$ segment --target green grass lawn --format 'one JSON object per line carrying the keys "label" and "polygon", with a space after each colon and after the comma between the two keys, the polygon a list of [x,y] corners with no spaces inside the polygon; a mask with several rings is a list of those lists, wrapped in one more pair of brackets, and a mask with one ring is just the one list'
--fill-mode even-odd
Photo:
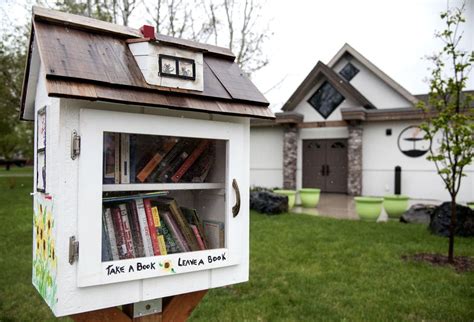
{"label": "green grass lawn", "polygon": [[[252,212],[251,217],[251,249],[250,282],[234,286],[211,290],[192,316],[191,321],[326,321],[330,320],[341,321],[474,321],[474,272],[459,274],[448,268],[434,267],[428,264],[401,261],[401,255],[422,252],[445,252],[447,248],[447,239],[430,235],[423,226],[401,224],[396,222],[382,223],[369,223],[289,214],[271,217]],[[48,321],[54,318],[31,285],[31,270],[32,200],[29,194],[32,189],[31,177],[17,177],[12,190],[9,178],[0,177],[0,321]],[[474,256],[474,239],[456,238],[456,254]]]}
{"label": "green grass lawn", "polygon": [[33,174],[33,167],[31,166],[27,166],[21,167],[13,166],[7,171],[4,166],[0,166],[0,176],[17,175],[28,175],[32,176]]}

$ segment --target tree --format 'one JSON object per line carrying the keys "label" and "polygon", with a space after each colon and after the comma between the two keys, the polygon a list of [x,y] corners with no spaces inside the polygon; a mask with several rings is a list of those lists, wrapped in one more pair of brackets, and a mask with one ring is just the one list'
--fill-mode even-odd
{"label": "tree", "polygon": [[[133,12],[147,12],[149,21],[154,24],[157,32],[174,37],[187,39],[227,47],[236,54],[236,62],[244,71],[249,76],[254,72],[259,70],[268,64],[268,58],[263,52],[264,43],[271,35],[265,21],[262,17],[262,5],[254,0],[244,0],[240,1],[230,0],[55,0],[54,7],[61,11],[82,15],[128,26]],[[41,0],[47,4],[50,0]]]}
{"label": "tree", "polygon": [[[236,60],[243,70],[250,74],[264,67],[268,64],[268,59],[263,54],[262,49],[262,45],[268,36],[268,30],[260,31],[256,31],[256,24],[261,17],[260,12],[262,7],[251,0],[245,0],[241,10],[235,10],[235,0],[224,0],[224,5],[229,42],[228,46],[231,51],[235,50],[236,56]],[[241,17],[240,20],[235,17],[237,16]]]}
{"label": "tree", "polygon": [[[54,3],[54,7],[58,10],[69,13],[81,15],[109,22],[120,23],[123,25],[128,26],[132,14],[138,5],[138,0],[58,0]],[[47,5],[48,0],[44,0]]]}
{"label": "tree", "polygon": [[267,65],[268,59],[263,52],[263,46],[265,42],[271,35],[262,18],[262,6],[253,0],[236,1],[232,0],[196,0],[192,1],[178,0],[150,0],[144,2],[146,10],[158,33],[162,33],[173,37],[184,38],[226,47],[233,51],[236,56],[236,63],[249,75]]}
{"label": "tree", "polygon": [[70,13],[75,14],[82,15],[109,22],[115,21],[116,17],[116,14],[112,7],[112,2],[109,3],[107,0],[93,0],[95,1],[89,0],[85,2],[78,0],[60,0],[55,3],[57,9],[61,11]]}
{"label": "tree", "polygon": [[[9,161],[17,157],[32,159],[33,135],[33,127],[31,122],[23,122],[19,121],[19,110],[22,85],[26,55],[27,29],[16,28],[12,33],[4,32],[0,42],[0,82],[3,86],[0,86],[0,156]],[[8,162],[7,169],[9,169]]]}
{"label": "tree", "polygon": [[453,263],[454,257],[454,238],[456,223],[456,198],[461,186],[462,179],[466,176],[463,169],[473,161],[474,153],[474,108],[471,104],[474,97],[463,92],[466,86],[468,76],[474,62],[474,52],[470,53],[459,48],[462,37],[461,24],[465,22],[463,15],[465,8],[465,3],[459,8],[448,8],[446,12],[441,13],[440,17],[446,23],[446,30],[435,34],[444,44],[440,52],[428,58],[435,64],[431,73],[429,99],[429,106],[420,102],[419,107],[425,110],[428,120],[421,125],[426,134],[426,138],[432,142],[428,159],[434,163],[438,173],[451,197],[451,216],[449,238],[448,262]]}
{"label": "tree", "polygon": [[[35,0],[40,4],[74,14],[78,14],[106,21],[128,25],[132,14],[136,10],[146,9],[156,26],[158,32],[176,37],[211,43],[230,48],[236,55],[236,61],[243,70],[249,75],[267,65],[268,59],[263,53],[263,45],[270,35],[267,28],[262,20],[262,6],[253,0],[236,1],[232,0]],[[7,22],[2,25],[2,30],[0,42],[0,81],[3,85],[0,89],[0,156],[9,160],[19,156],[32,158],[33,125],[28,122],[19,122],[18,117],[23,76],[26,58],[28,27],[12,29]],[[2,20],[9,16],[5,13]]]}

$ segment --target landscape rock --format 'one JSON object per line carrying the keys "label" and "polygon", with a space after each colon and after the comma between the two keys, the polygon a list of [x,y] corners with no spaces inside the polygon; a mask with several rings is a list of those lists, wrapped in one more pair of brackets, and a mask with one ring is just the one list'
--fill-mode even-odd
{"label": "landscape rock", "polygon": [[[450,202],[445,202],[435,209],[431,216],[431,221],[429,226],[429,230],[434,234],[447,237],[449,236],[449,229],[451,218],[451,206]],[[474,237],[474,211],[468,207],[460,205],[456,205],[456,216],[457,220],[455,230],[455,235],[465,237]]]}
{"label": "landscape rock", "polygon": [[437,207],[435,205],[423,204],[415,204],[408,209],[400,218],[400,222],[407,223],[412,223],[430,225],[431,216],[434,211]]}
{"label": "landscape rock", "polygon": [[288,211],[288,197],[286,196],[276,194],[272,192],[266,191],[251,191],[250,194],[250,208],[262,213],[270,214],[270,215],[283,213]]}

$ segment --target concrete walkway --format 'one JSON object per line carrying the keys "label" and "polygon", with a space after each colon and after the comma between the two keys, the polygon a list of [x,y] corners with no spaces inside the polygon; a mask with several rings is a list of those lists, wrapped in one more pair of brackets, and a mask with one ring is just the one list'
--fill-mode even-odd
{"label": "concrete walkway", "polygon": [[[342,219],[359,220],[355,210],[355,206],[354,197],[343,194],[322,193],[320,197],[320,201],[316,208],[304,208],[296,206],[291,211],[291,212],[311,215],[328,217]],[[427,204],[433,204],[438,205],[442,203],[440,200],[431,200],[409,199],[409,206],[420,203]],[[378,221],[387,221],[388,217],[383,209]]]}

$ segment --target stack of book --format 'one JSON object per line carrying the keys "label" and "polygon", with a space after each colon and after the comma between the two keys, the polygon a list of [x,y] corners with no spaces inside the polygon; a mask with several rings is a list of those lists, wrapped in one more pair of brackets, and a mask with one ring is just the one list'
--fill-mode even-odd
{"label": "stack of book", "polygon": [[213,163],[215,152],[214,142],[212,140],[131,134],[123,133],[112,133],[104,132],[103,179],[103,184],[136,183],[167,183],[190,182],[200,183],[205,182]]}
{"label": "stack of book", "polygon": [[[154,193],[115,197],[103,198],[102,237],[102,261],[107,261],[143,257],[164,255],[175,253],[195,251],[223,247],[224,224],[201,220],[195,209],[180,207],[175,199],[163,196],[163,192]],[[216,226],[220,227],[216,230],[209,228]],[[208,237],[212,243],[208,242]]]}

